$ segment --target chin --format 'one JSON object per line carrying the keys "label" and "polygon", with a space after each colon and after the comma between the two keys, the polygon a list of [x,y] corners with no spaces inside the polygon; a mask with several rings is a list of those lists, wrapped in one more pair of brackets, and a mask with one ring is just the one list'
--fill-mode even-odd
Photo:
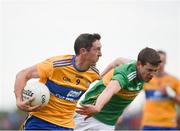
{"label": "chin", "polygon": [[145,82],[149,82],[152,78],[145,80]]}
{"label": "chin", "polygon": [[145,82],[149,82],[151,80],[145,80]]}
{"label": "chin", "polygon": [[91,66],[96,66],[96,63],[92,63]]}

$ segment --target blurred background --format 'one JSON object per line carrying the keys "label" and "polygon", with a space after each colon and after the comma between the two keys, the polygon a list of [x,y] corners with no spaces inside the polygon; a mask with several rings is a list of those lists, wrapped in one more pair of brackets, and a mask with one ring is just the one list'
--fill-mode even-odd
{"label": "blurred background", "polygon": [[[74,54],[73,45],[76,38],[82,33],[99,33],[101,36],[103,58],[102,56],[97,64],[97,68],[102,71],[108,63],[119,56],[132,59],[136,59],[138,53],[142,48],[147,47],[164,50],[167,54],[167,61],[166,70],[171,74],[180,79],[180,0],[0,0],[0,5],[1,9],[0,14],[0,129],[18,129],[20,125],[27,115],[25,112],[19,111],[16,107],[15,97],[13,92],[16,73],[22,69],[35,64],[51,56],[65,54]],[[117,129],[140,129],[141,114],[144,98],[144,94],[142,91],[139,96],[135,99],[126,112],[121,124],[117,125]],[[179,106],[178,108],[178,115],[180,116]],[[180,119],[178,125],[180,130]]]}

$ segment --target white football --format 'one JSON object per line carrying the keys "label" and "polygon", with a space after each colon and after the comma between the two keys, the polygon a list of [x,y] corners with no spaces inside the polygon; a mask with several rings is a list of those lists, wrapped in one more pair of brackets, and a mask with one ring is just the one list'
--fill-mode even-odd
{"label": "white football", "polygon": [[34,99],[31,103],[31,105],[35,106],[36,105],[41,105],[43,106],[48,104],[50,97],[50,93],[48,88],[45,84],[38,82],[30,82],[32,83],[27,83],[23,91],[22,97],[23,95],[23,101],[27,101],[28,100],[32,97],[34,97]]}

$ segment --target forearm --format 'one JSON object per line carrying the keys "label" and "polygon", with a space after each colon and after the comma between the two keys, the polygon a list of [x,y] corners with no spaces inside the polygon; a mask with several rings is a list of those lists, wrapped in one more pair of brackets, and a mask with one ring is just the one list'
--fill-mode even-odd
{"label": "forearm", "polygon": [[22,100],[22,93],[24,86],[25,88],[26,83],[28,80],[29,79],[25,76],[25,72],[22,71],[18,73],[16,77],[14,88],[14,91],[17,102],[18,100]]}
{"label": "forearm", "polygon": [[109,90],[104,90],[100,95],[97,100],[95,105],[96,109],[98,112],[103,108],[106,103],[108,103],[108,102],[111,98],[113,94],[109,92],[107,91]]}
{"label": "forearm", "polygon": [[113,95],[120,91],[121,88],[118,82],[119,81],[113,80],[112,80],[104,90],[99,96],[97,99],[95,106],[98,111],[100,111],[104,106],[106,104],[109,102]]}
{"label": "forearm", "polygon": [[30,67],[21,71],[17,74],[14,87],[14,91],[16,98],[16,100],[21,100],[22,98],[22,93],[23,89],[25,86],[28,80],[32,78],[38,78],[39,76],[37,71],[36,66],[31,66],[33,67]]}
{"label": "forearm", "polygon": [[86,105],[81,105],[81,107],[77,107],[77,108],[76,112],[82,115],[87,115],[87,117],[86,118],[90,117],[95,114],[101,111],[102,107],[103,108],[106,103],[108,103],[108,102],[114,94],[118,92],[121,88],[117,80],[112,80],[104,90],[98,97],[96,101],[95,105],[88,104]]}

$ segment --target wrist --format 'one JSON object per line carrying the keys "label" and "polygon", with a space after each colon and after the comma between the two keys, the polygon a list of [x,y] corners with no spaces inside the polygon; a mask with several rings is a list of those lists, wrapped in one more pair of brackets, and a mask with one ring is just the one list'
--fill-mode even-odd
{"label": "wrist", "polygon": [[22,101],[22,97],[20,96],[15,99],[18,101]]}
{"label": "wrist", "polygon": [[97,106],[95,106],[95,112],[97,113],[101,111],[101,107]]}

